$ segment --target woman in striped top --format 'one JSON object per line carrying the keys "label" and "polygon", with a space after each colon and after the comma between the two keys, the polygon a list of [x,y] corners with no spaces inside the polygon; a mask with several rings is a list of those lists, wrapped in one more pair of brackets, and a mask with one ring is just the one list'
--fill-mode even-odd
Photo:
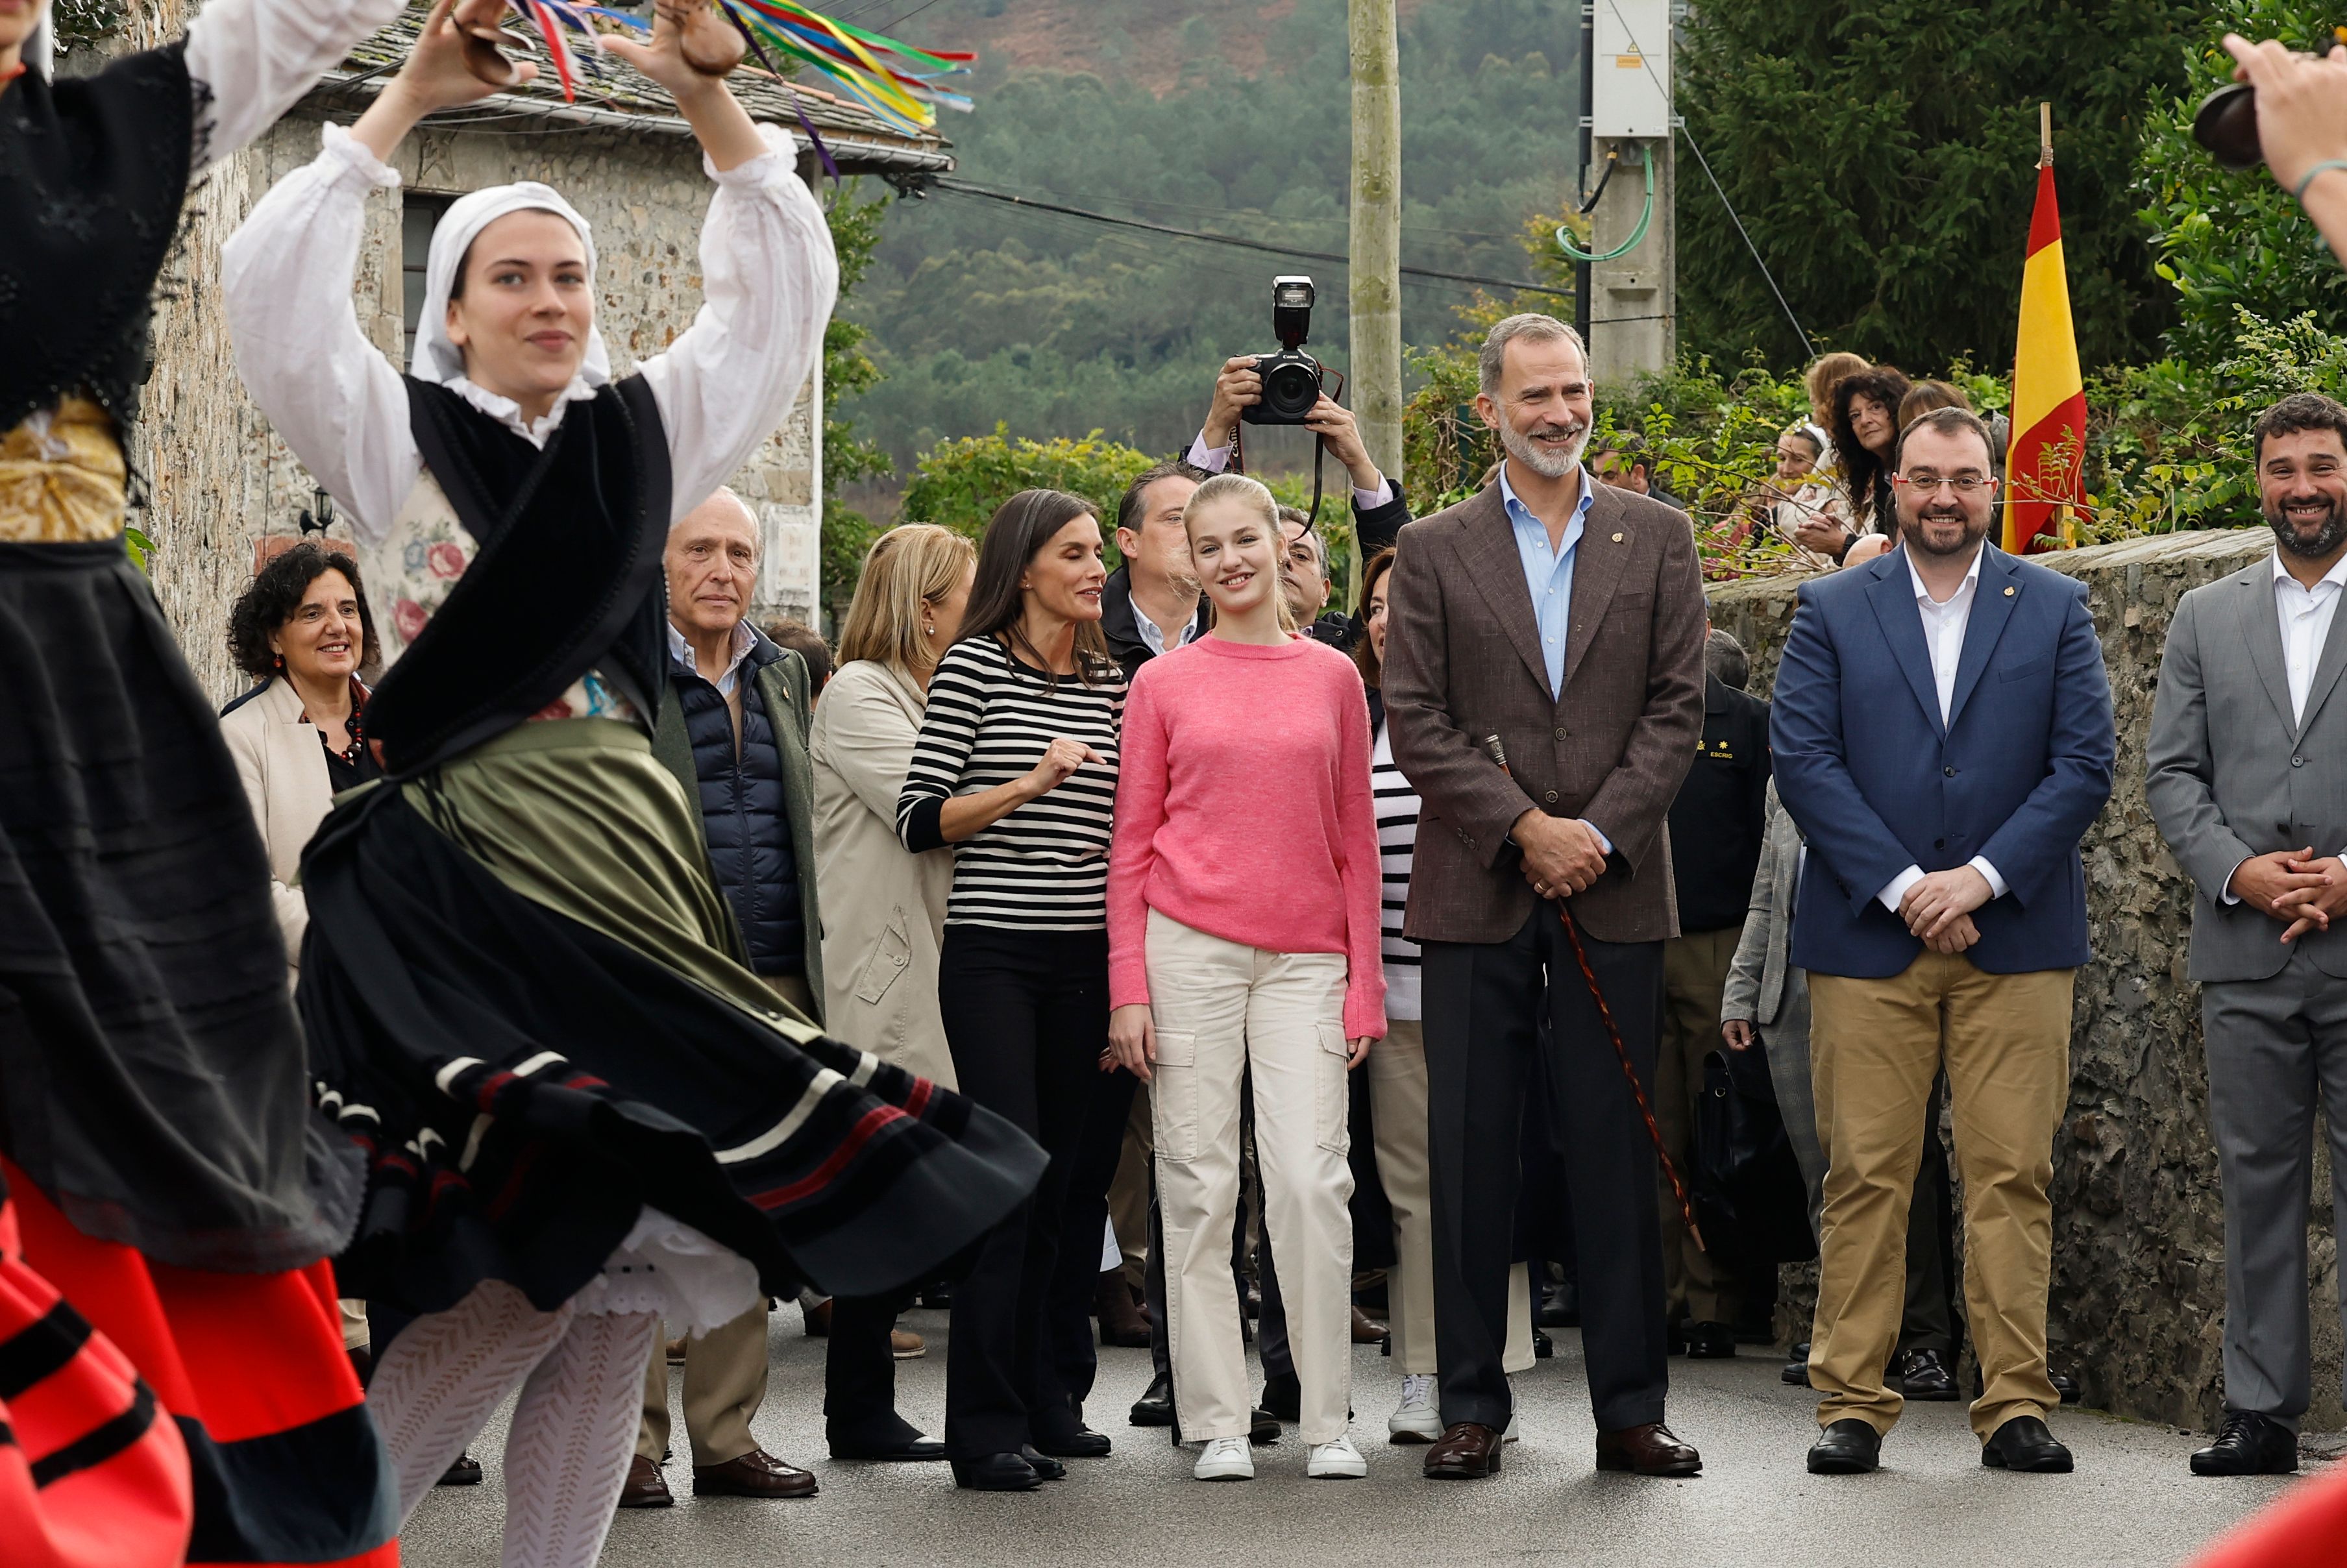
{"label": "woman in striped top", "polygon": [[[1079,1402],[1090,1389],[1093,1353],[1086,1310],[1096,1279],[1106,1175],[1092,1183],[1085,1153],[1124,1127],[1135,1079],[1101,1071],[1108,1019],[1105,889],[1125,684],[1100,630],[1104,543],[1092,503],[1060,491],[1029,490],[1011,497],[989,522],[961,632],[931,677],[925,715],[897,812],[899,838],[916,854],[947,844],[958,845],[939,962],[938,998],[961,1092],[1014,1122],[1045,1148],[1051,1163],[1030,1203],[990,1234],[953,1296],[945,1440],[958,1485],[977,1490],[1027,1490],[1065,1472],[1057,1459],[1106,1455],[1110,1440],[1083,1427]],[[1071,1261],[1060,1263],[1063,1228]]]}
{"label": "woman in striped top", "polygon": [[[1396,553],[1389,547],[1364,564],[1359,612],[1367,633],[1353,650],[1367,692],[1372,736],[1371,777],[1382,877],[1381,945],[1389,1033],[1368,1061],[1373,1143],[1379,1177],[1392,1211],[1396,1262],[1388,1274],[1391,1354],[1403,1374],[1399,1405],[1389,1419],[1389,1439],[1396,1443],[1427,1443],[1440,1438],[1429,1156],[1429,1107],[1419,980],[1419,948],[1401,935],[1421,804],[1415,789],[1396,765],[1385,722],[1380,682],[1387,632],[1388,588]],[[1502,1365],[1510,1374],[1527,1370],[1533,1362],[1529,1268],[1520,1262],[1511,1273],[1508,1333]]]}

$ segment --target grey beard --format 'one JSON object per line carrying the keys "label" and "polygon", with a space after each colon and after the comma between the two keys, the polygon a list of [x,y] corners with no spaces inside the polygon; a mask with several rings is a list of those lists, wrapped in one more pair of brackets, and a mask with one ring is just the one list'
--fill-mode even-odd
{"label": "grey beard", "polygon": [[2305,559],[2319,559],[2332,553],[2347,537],[2347,516],[2334,504],[2321,528],[2311,540],[2303,539],[2284,514],[2268,509],[2264,514],[2280,548]]}
{"label": "grey beard", "polygon": [[1581,462],[1591,433],[1584,427],[1565,454],[1559,456],[1539,447],[1526,436],[1519,432],[1502,414],[1498,433],[1504,451],[1544,478],[1558,479],[1570,475]]}

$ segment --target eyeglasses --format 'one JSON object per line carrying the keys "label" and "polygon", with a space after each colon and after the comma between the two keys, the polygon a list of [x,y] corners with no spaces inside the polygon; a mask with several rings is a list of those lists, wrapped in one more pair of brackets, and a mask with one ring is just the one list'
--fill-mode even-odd
{"label": "eyeglasses", "polygon": [[1942,487],[1950,488],[1960,497],[1967,497],[1985,487],[1993,487],[1998,481],[1991,477],[1971,473],[1944,477],[1926,472],[1894,477],[1896,483],[1914,490],[1927,497],[1937,493]]}

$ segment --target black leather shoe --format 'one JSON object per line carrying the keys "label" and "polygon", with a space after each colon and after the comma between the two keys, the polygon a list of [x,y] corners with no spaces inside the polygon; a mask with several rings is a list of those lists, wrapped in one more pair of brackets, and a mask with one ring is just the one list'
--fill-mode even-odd
{"label": "black leather shoe", "polygon": [[900,1444],[868,1449],[834,1443],[830,1447],[830,1456],[834,1460],[876,1462],[933,1462],[946,1459],[947,1453],[943,1442],[917,1436]]}
{"label": "black leather shoe", "polygon": [[2053,1369],[2049,1365],[2047,1375],[2049,1381],[2065,1405],[2081,1402],[2082,1389],[2076,1378],[2068,1374]]}
{"label": "black leather shoe", "polygon": [[1543,1291],[1535,1318],[1536,1326],[1545,1327],[1579,1327],[1582,1320],[1578,1286],[1570,1281],[1549,1285]]}
{"label": "black leather shoe", "polygon": [[468,1486],[481,1484],[484,1472],[478,1460],[471,1457],[468,1452],[461,1452],[458,1457],[435,1484],[438,1486]]}
{"label": "black leather shoe", "polygon": [[2243,1476],[2294,1473],[2298,1468],[2298,1443],[2296,1434],[2270,1416],[2250,1411],[2227,1411],[2216,1442],[2191,1454],[2191,1473],[2202,1476]]}
{"label": "black leather shoe", "polygon": [[2074,1468],[2072,1452],[2055,1439],[2040,1417],[2022,1416],[2006,1420],[1989,1439],[1983,1448],[1982,1461],[1984,1467],[2032,1473],[2070,1473]]}
{"label": "black leather shoe", "polygon": [[1900,1354],[1893,1362],[1891,1375],[1900,1380],[1905,1399],[1914,1401],[1944,1402],[1957,1399],[1960,1394],[1945,1352],[1935,1349],[1918,1348]]}
{"label": "black leather shoe", "polygon": [[1293,1378],[1266,1379],[1259,1402],[1259,1408],[1282,1421],[1292,1424],[1300,1421],[1300,1382]]}
{"label": "black leather shoe", "polygon": [[1018,1454],[1042,1481],[1058,1481],[1065,1479],[1067,1473],[1065,1466],[1057,1460],[1043,1453],[1031,1444],[1022,1446]]}
{"label": "black leather shoe", "polygon": [[1105,1435],[1088,1428],[1071,1412],[1054,1411],[1035,1417],[1030,1423],[1033,1447],[1048,1457],[1088,1459],[1106,1457],[1112,1450],[1112,1440]]}
{"label": "black leather shoe", "polygon": [[1865,1421],[1853,1418],[1838,1420],[1825,1428],[1817,1442],[1808,1450],[1807,1466],[1809,1473],[1825,1475],[1868,1473],[1878,1470],[1881,1437]]}
{"label": "black leather shoe", "polygon": [[1809,1387],[1809,1365],[1810,1342],[1803,1341],[1793,1346],[1785,1365],[1780,1371],[1780,1381],[1790,1386]]}
{"label": "black leather shoe", "polygon": [[1144,1427],[1165,1427],[1174,1424],[1171,1376],[1162,1375],[1153,1378],[1143,1396],[1133,1404],[1129,1415],[1130,1425]]}
{"label": "black leather shoe", "polygon": [[1736,1342],[1733,1329],[1728,1325],[1713,1322],[1693,1322],[1687,1327],[1686,1354],[1689,1359],[1719,1358],[1733,1358],[1736,1353]]}
{"label": "black leather shoe", "polygon": [[1044,1478],[1017,1452],[999,1452],[974,1460],[952,1460],[951,1468],[956,1485],[960,1489],[988,1491],[1020,1491],[1036,1490]]}

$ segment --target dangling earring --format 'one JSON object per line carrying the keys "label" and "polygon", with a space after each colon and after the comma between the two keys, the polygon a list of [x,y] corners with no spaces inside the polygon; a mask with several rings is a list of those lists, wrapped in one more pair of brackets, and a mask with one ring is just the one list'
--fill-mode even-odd
{"label": "dangling earring", "polygon": [[282,671],[284,667],[283,656],[280,653],[273,656],[275,668]]}

